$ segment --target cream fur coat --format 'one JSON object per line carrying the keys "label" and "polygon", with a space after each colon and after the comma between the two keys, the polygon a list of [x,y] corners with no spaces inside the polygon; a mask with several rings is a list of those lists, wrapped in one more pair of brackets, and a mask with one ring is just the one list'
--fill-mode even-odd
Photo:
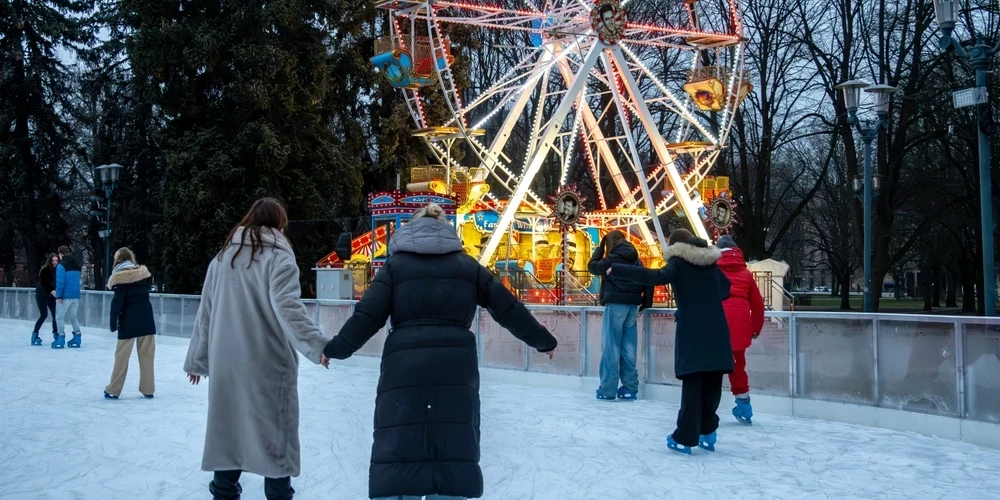
{"label": "cream fur coat", "polygon": [[231,243],[209,266],[184,367],[185,372],[208,377],[209,391],[208,417],[202,466],[205,471],[242,470],[267,477],[298,476],[300,471],[298,372],[298,351],[317,365],[327,342],[300,299],[299,273],[292,249],[282,234],[264,228],[261,233],[265,248],[248,267],[251,251],[249,235],[234,263],[229,264],[240,247],[243,230],[239,228]]}

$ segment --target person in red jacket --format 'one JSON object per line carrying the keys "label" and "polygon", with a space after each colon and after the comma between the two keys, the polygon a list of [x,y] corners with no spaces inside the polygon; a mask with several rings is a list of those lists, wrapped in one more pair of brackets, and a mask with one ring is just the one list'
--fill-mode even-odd
{"label": "person in red jacket", "polygon": [[730,235],[722,235],[715,245],[723,252],[718,264],[731,283],[730,296],[722,303],[729,327],[731,343],[734,359],[734,370],[729,375],[732,392],[736,399],[736,405],[731,412],[741,423],[752,424],[752,408],[750,402],[750,394],[749,377],[746,371],[746,352],[753,340],[759,336],[764,324],[764,306],[762,297],[753,275],[746,265],[742,251],[738,247]]}

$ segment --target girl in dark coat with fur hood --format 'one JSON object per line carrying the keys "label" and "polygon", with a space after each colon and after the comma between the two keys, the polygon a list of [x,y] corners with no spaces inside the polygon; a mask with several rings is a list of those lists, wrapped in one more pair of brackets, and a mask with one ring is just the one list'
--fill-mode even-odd
{"label": "girl in dark coat with fur hood", "polygon": [[734,363],[727,322],[722,303],[729,295],[730,282],[716,264],[721,256],[720,250],[682,228],[671,233],[664,257],[668,264],[662,269],[646,269],[641,267],[615,264],[608,270],[608,274],[646,285],[671,285],[676,301],[675,376],[682,381],[682,397],[676,430],[667,439],[668,448],[688,455],[695,445],[713,452],[719,420],[717,413],[721,398],[723,376],[733,370]]}
{"label": "girl in dark coat with fur hood", "polygon": [[464,252],[454,226],[445,220],[442,208],[433,204],[416,212],[412,220],[395,231],[389,242],[390,256],[341,330],[325,347],[326,357],[344,360],[359,349],[391,319],[391,327],[383,348],[381,374],[378,384],[374,420],[374,437],[369,478],[369,498],[407,500],[424,497],[428,500],[449,500],[481,497],[484,487],[480,465],[480,411],[477,339],[470,329],[479,305],[487,309],[493,318],[522,342],[551,357],[558,342],[489,271]]}

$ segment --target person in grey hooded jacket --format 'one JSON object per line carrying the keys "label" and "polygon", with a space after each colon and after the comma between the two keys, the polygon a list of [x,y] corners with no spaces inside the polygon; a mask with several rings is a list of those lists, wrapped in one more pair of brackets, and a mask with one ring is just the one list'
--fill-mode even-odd
{"label": "person in grey hooded jacket", "polygon": [[463,251],[454,226],[445,220],[442,207],[432,204],[418,211],[410,222],[395,231],[389,242],[390,256],[342,329],[326,346],[325,355],[339,360],[351,356],[391,319],[391,329],[385,341],[375,406],[374,437],[369,477],[369,498],[398,498],[456,499],[481,497],[484,487],[480,465],[480,427],[479,375],[476,337],[470,330],[478,305],[486,308],[494,319],[519,339],[540,352],[552,354],[558,342],[492,273]]}

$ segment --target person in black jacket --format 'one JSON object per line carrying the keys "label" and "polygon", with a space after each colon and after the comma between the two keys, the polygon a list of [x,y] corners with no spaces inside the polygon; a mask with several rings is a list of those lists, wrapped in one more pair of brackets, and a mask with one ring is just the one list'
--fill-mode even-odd
{"label": "person in black jacket", "polygon": [[411,221],[394,232],[389,243],[390,256],[341,330],[327,345],[323,354],[332,359],[346,359],[363,346],[391,318],[391,327],[383,348],[381,374],[378,384],[374,420],[374,437],[369,478],[369,498],[398,498],[457,499],[481,497],[484,487],[480,465],[480,412],[477,340],[470,328],[480,305],[502,326],[530,346],[551,357],[558,342],[488,270],[462,251],[462,245],[452,224],[444,220],[442,208],[433,204],[417,211]]}
{"label": "person in black jacket", "polygon": [[649,285],[671,284],[676,301],[675,376],[682,381],[682,397],[676,430],[667,439],[668,448],[688,455],[695,445],[714,452],[719,419],[716,413],[721,400],[723,376],[733,371],[734,363],[727,320],[721,302],[729,296],[730,283],[716,263],[721,258],[721,250],[681,228],[670,235],[668,249],[663,253],[667,264],[663,269],[651,270],[640,267],[617,264],[610,267],[607,274]]}
{"label": "person in black jacket", "polygon": [[602,277],[599,292],[600,304],[605,306],[602,328],[602,354],[600,366],[600,385],[596,393],[597,399],[613,401],[617,398],[628,400],[637,400],[639,379],[636,365],[638,344],[637,323],[639,311],[652,305],[653,288],[614,276],[607,276],[606,272],[614,263],[641,266],[636,248],[627,240],[621,231],[613,230],[605,235],[589,262],[588,270],[591,274]]}
{"label": "person in black jacket", "polygon": [[139,391],[146,399],[154,398],[154,364],[156,328],[150,298],[151,275],[145,266],[138,266],[132,252],[127,248],[120,248],[115,255],[113,272],[106,286],[114,292],[110,313],[110,331],[119,333],[111,379],[104,392],[105,399],[117,400],[122,392],[133,347],[136,344],[140,369]]}
{"label": "person in black jacket", "polygon": [[31,345],[40,347],[43,343],[39,335],[40,329],[47,318],[47,313],[51,311],[52,317],[52,332],[54,337],[58,337],[59,331],[57,326],[55,290],[56,282],[56,267],[59,263],[59,256],[53,253],[49,255],[45,264],[40,270],[39,275],[39,281],[36,287],[36,302],[40,315],[34,327],[31,339]]}

